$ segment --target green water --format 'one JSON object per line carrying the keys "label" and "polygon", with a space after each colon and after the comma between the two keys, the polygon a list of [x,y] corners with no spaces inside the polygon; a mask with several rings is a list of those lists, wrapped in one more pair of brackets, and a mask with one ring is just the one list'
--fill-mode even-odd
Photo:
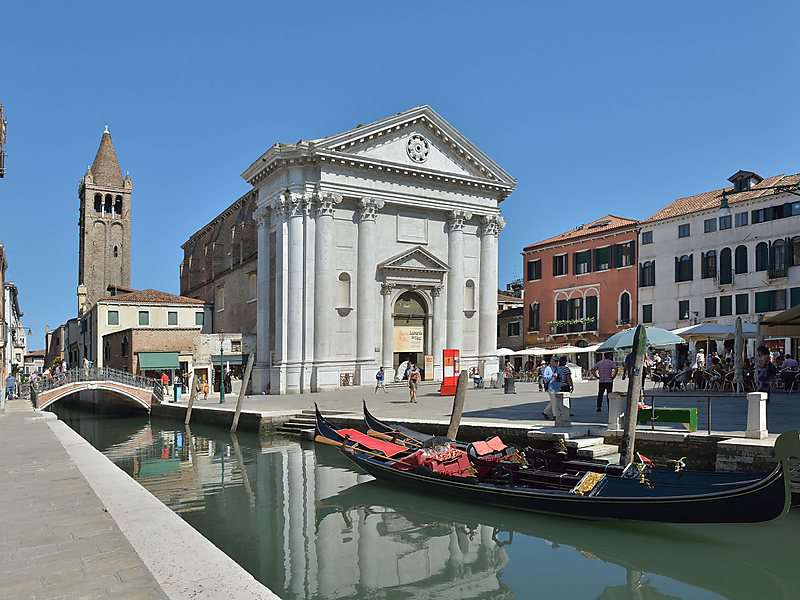
{"label": "green water", "polygon": [[[283,599],[603,599],[707,599],[726,598],[772,600],[800,598],[800,513],[768,524],[727,526],[675,526],[622,523],[594,523],[504,511],[394,490],[353,469],[335,448],[296,441],[292,438],[231,434],[220,428],[193,425],[189,431],[174,422],[135,418],[115,419],[83,412],[60,411],[60,416],[93,445]],[[175,553],[191,551],[176,544]]]}

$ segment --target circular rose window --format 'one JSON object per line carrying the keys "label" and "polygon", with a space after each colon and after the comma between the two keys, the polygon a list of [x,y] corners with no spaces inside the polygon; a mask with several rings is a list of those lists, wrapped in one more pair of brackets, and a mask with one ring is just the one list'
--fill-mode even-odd
{"label": "circular rose window", "polygon": [[430,147],[428,142],[422,135],[414,134],[408,139],[407,146],[407,153],[410,159],[417,163],[421,163],[425,162],[428,156]]}

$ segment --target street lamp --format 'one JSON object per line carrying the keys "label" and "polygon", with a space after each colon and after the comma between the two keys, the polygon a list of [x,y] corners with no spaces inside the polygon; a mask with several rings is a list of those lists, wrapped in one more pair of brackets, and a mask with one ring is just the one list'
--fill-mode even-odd
{"label": "street lamp", "polygon": [[220,391],[220,398],[219,403],[222,404],[225,402],[225,387],[224,374],[223,351],[224,331],[220,330],[218,336],[219,334],[220,350],[220,383],[219,387]]}

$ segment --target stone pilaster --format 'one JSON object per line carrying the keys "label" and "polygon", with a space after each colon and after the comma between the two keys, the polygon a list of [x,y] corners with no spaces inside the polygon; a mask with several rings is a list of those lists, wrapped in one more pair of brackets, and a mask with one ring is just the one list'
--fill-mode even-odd
{"label": "stone pilaster", "polygon": [[483,376],[487,377],[499,371],[498,359],[496,355],[497,345],[497,337],[498,239],[499,233],[505,224],[501,215],[483,216],[479,232],[480,240],[480,267],[479,290],[479,317],[478,348],[479,360],[483,362]]}
{"label": "stone pilaster", "polygon": [[334,261],[334,209],[342,200],[341,195],[330,192],[317,192],[314,199],[314,216],[316,220],[315,238],[314,291],[314,366],[312,374],[312,391],[338,387],[339,381],[338,370],[328,365],[332,358],[331,350],[336,322],[339,317],[335,309],[335,283],[336,271]]}
{"label": "stone pilaster", "polygon": [[270,221],[269,210],[265,205],[256,209],[253,215],[257,225],[257,295],[256,316],[257,320],[256,329],[256,360],[252,376],[252,390],[256,393],[269,393],[269,372],[271,347],[269,347],[270,331],[269,317],[270,313],[269,266],[270,263],[269,230]]}
{"label": "stone pilaster", "polygon": [[381,287],[381,293],[383,301],[382,306],[382,364],[391,382],[394,378],[393,371],[393,339],[394,331],[392,299],[393,297],[394,284],[390,283],[384,283]]}
{"label": "stone pilaster", "polygon": [[305,196],[301,194],[292,194],[287,191],[282,198],[282,208],[287,221],[288,249],[288,261],[287,310],[285,316],[287,330],[285,363],[286,371],[286,393],[300,393],[302,389],[302,381],[303,301],[303,271],[304,237],[303,218],[308,206]]}
{"label": "stone pilaster", "polygon": [[376,254],[376,221],[378,212],[384,205],[384,200],[366,197],[359,200],[358,219],[357,298],[356,303],[356,365],[355,382],[360,386],[372,381],[376,369],[375,360],[376,330],[375,317],[376,313],[375,306],[377,287],[375,276]]}
{"label": "stone pilaster", "polygon": [[431,288],[433,321],[432,326],[432,352],[434,359],[434,380],[439,381],[442,379],[443,371],[442,372],[443,349],[445,348],[446,336],[446,317],[442,297],[442,289],[439,285]]}
{"label": "stone pilaster", "polygon": [[449,271],[447,277],[447,302],[446,343],[448,348],[463,350],[464,293],[465,280],[464,273],[464,261],[463,232],[464,224],[472,217],[471,212],[456,210],[449,214],[447,226],[448,240],[448,257]]}

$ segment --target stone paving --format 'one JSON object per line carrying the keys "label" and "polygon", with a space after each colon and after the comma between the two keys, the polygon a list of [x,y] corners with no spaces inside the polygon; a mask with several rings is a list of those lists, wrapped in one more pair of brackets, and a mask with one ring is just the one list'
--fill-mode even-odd
{"label": "stone paving", "polygon": [[[392,418],[449,419],[453,398],[438,396],[438,385],[422,384],[418,394],[418,404],[408,403],[408,389],[404,387],[390,387],[386,393],[368,388],[354,387],[322,393],[293,395],[262,395],[246,396],[242,409],[266,412],[289,413],[313,408],[315,401],[322,409],[349,411],[360,415],[362,399],[366,399],[371,412],[379,417]],[[553,422],[545,419],[541,414],[547,403],[547,394],[538,391],[538,383],[517,383],[515,395],[505,395],[502,389],[474,389],[470,385],[465,404],[464,421],[496,422],[511,422],[538,427],[551,426]],[[717,394],[712,396],[712,427],[715,432],[743,432],[746,424],[746,399]],[[800,394],[774,393],[768,405],[768,429],[773,433],[800,428]],[[576,384],[572,400],[573,424],[607,425],[607,404],[600,414],[596,412],[596,382],[590,381]],[[670,394],[656,390],[659,395],[654,405],[660,407],[698,407],[699,430],[707,429],[707,398],[699,392]],[[212,394],[205,401],[201,398],[196,401],[196,406],[220,407],[217,394]],[[233,410],[236,404],[237,394],[228,394],[223,408]],[[615,381],[615,391],[627,391],[627,381]],[[652,391],[648,382],[647,392]],[[182,405],[188,399],[184,395]]]}
{"label": "stone paving", "polygon": [[160,599],[167,597],[68,455],[45,421],[36,418],[26,401],[8,402],[7,411],[0,416],[0,599],[90,599],[123,598],[131,600]]}

